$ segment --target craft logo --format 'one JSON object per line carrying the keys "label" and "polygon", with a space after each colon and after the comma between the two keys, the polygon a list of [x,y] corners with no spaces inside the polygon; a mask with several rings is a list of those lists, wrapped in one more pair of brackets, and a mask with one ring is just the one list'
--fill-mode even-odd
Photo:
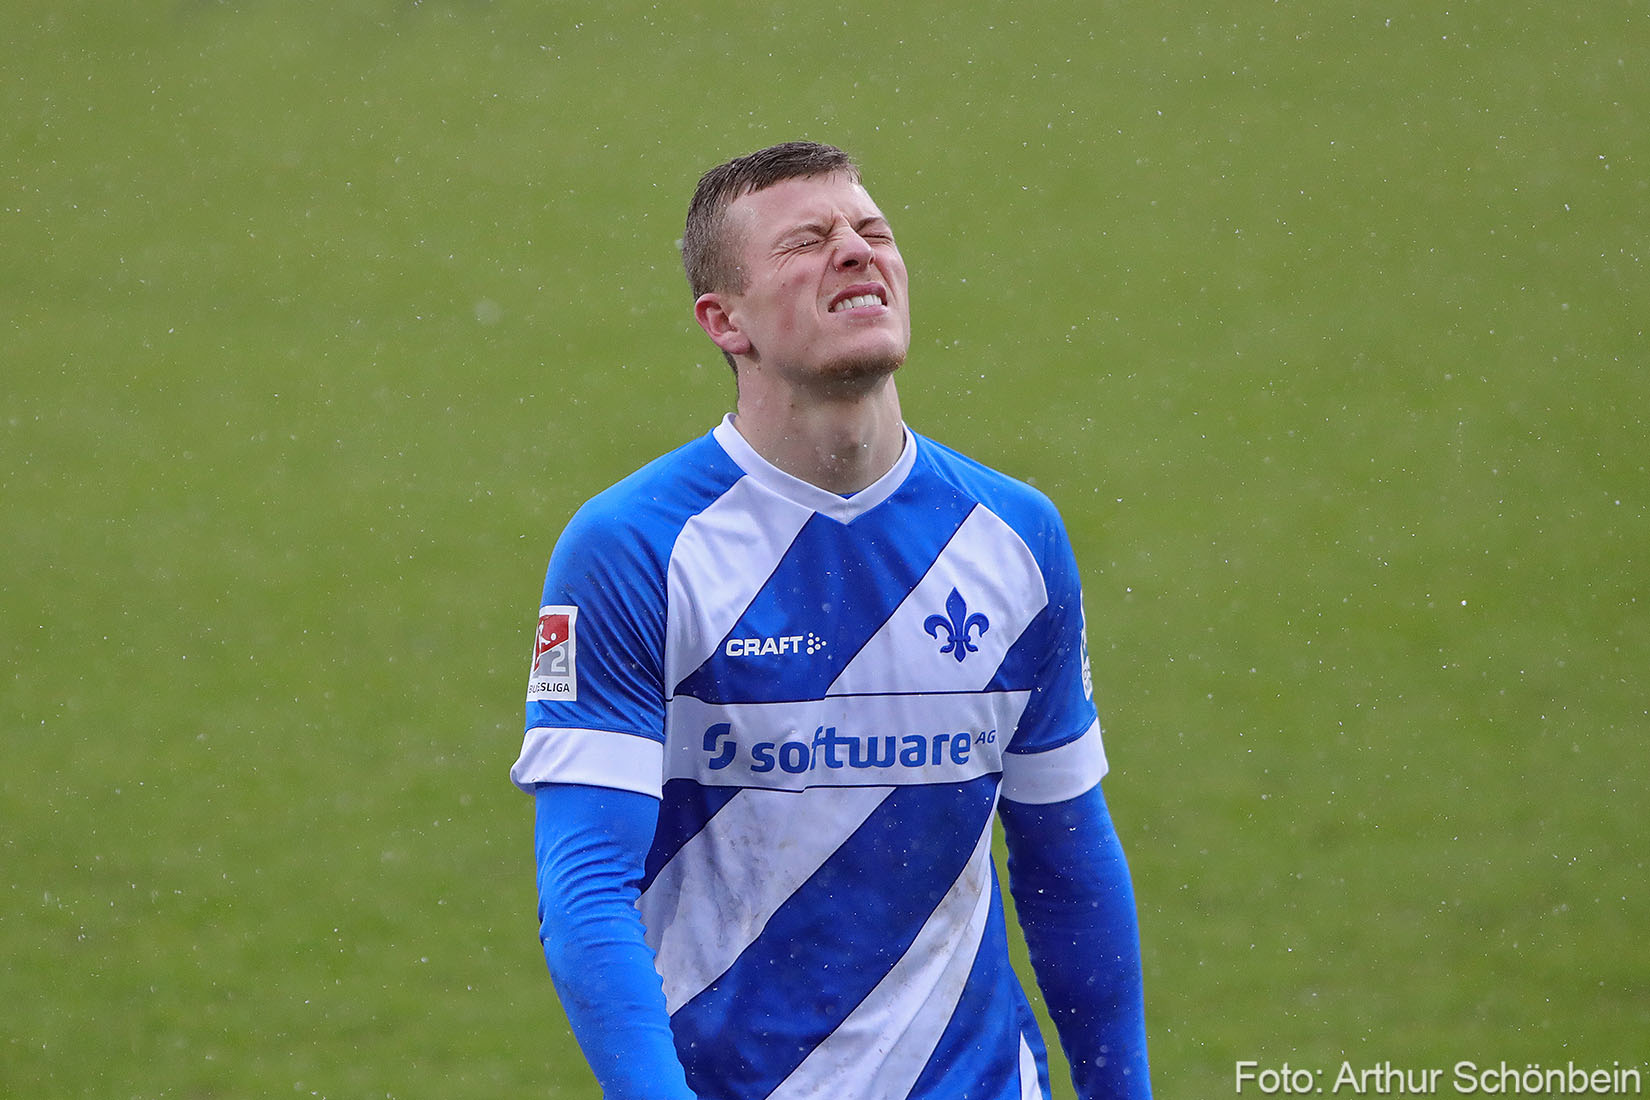
{"label": "craft logo", "polygon": [[528,700],[575,701],[577,692],[575,631],[578,607],[569,605],[553,605],[540,608],[528,692]]}
{"label": "craft logo", "polygon": [[828,647],[826,640],[810,631],[805,635],[791,635],[747,638],[729,637],[724,644],[724,653],[730,657],[748,657],[771,656],[804,653],[810,656]]}

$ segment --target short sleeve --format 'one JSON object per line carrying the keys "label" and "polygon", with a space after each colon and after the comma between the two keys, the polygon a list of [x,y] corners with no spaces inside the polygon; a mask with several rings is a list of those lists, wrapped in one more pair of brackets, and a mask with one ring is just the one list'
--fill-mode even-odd
{"label": "short sleeve", "polygon": [[1047,604],[1027,632],[1025,644],[1035,649],[1025,656],[1034,669],[1031,695],[1019,726],[1004,755],[1003,797],[1026,803],[1049,803],[1077,796],[1101,780],[1107,769],[1100,725],[1094,702],[1079,571],[1064,525],[1050,503],[1035,547],[1048,594]]}
{"label": "short sleeve", "polygon": [[663,647],[665,607],[664,567],[657,539],[598,499],[579,511],[557,542],[546,573],[529,672],[523,751],[511,771],[512,780],[523,789],[550,782],[613,787],[657,795],[661,784],[664,730]]}

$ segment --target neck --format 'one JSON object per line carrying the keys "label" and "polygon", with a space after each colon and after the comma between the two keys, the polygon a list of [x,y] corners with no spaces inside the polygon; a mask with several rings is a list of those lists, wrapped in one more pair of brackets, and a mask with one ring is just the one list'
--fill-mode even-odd
{"label": "neck", "polygon": [[784,472],[834,493],[851,494],[870,486],[894,466],[904,447],[904,429],[892,376],[883,378],[870,388],[832,400],[797,401],[796,396],[748,392],[741,386],[734,426],[757,453]]}

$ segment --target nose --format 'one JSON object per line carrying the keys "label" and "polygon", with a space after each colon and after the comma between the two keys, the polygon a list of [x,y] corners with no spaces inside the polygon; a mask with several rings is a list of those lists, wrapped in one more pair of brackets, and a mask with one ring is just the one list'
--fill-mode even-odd
{"label": "nose", "polygon": [[871,245],[852,228],[844,228],[839,238],[835,258],[838,267],[847,270],[862,269],[870,266],[875,258],[875,252]]}

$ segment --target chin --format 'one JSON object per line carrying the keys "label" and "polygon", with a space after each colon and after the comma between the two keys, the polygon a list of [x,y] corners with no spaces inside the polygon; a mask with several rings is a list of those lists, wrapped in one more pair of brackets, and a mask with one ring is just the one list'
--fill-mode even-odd
{"label": "chin", "polygon": [[843,384],[875,382],[893,374],[905,362],[905,352],[889,352],[878,354],[873,353],[843,358],[825,366],[820,375],[835,383]]}
{"label": "chin", "polygon": [[843,351],[840,357],[826,365],[825,373],[840,378],[881,376],[893,373],[904,363],[909,347],[902,342],[890,340],[878,346],[878,342],[867,342],[867,346]]}

